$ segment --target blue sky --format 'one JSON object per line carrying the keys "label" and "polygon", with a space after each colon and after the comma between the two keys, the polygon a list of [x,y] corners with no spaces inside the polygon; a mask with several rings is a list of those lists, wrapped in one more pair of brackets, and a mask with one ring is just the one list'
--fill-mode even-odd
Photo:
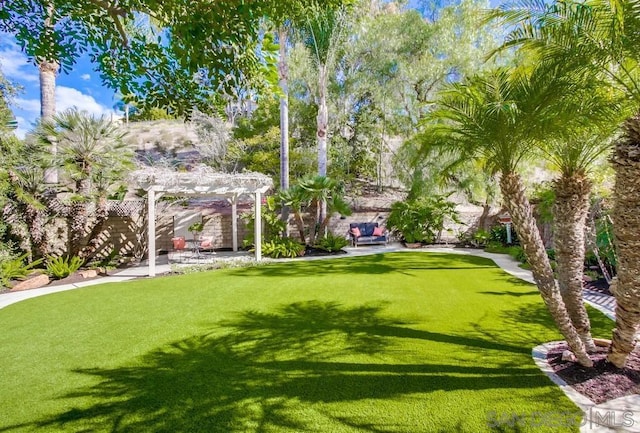
{"label": "blue sky", "polygon": [[[0,34],[0,67],[5,76],[11,81],[21,85],[23,90],[16,99],[12,109],[18,121],[18,128],[16,133],[20,138],[31,129],[32,125],[40,115],[39,82],[39,72],[35,66],[27,62],[27,58],[23,53],[10,35]],[[102,86],[98,73],[92,70],[92,66],[88,58],[81,58],[70,74],[60,73],[57,80],[56,97],[56,108],[58,112],[74,106],[96,115],[116,115],[112,108],[115,102],[113,91]]]}

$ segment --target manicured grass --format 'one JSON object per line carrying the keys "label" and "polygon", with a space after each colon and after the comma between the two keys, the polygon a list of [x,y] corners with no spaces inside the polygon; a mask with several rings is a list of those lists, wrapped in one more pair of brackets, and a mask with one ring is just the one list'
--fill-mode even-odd
{"label": "manicured grass", "polygon": [[[532,363],[531,347],[559,338],[534,287],[511,278],[486,259],[446,254],[396,253],[353,258],[290,263],[97,286],[33,299],[0,310],[0,405],[0,431],[209,432],[386,432],[578,431],[579,411]],[[593,311],[595,335],[608,336],[612,322]]]}

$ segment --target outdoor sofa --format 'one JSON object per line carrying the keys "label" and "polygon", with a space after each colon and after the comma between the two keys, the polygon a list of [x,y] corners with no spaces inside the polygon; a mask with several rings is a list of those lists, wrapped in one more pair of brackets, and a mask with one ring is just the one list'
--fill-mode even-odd
{"label": "outdoor sofa", "polygon": [[360,223],[350,223],[349,235],[354,246],[362,245],[381,244],[387,244],[389,240],[388,231],[379,226],[377,222],[362,222]]}

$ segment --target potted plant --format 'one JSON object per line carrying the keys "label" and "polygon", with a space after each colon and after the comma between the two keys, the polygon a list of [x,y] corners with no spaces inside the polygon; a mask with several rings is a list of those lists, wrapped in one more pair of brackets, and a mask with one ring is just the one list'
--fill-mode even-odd
{"label": "potted plant", "polygon": [[192,224],[188,227],[188,231],[192,233],[194,242],[196,242],[200,233],[204,230],[204,225],[202,221],[200,221]]}

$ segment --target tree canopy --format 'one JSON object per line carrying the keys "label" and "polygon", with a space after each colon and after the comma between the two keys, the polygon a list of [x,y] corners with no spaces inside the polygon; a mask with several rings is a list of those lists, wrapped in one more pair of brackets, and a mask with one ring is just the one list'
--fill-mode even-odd
{"label": "tree canopy", "polygon": [[[283,2],[276,0],[257,0],[250,2],[239,0],[212,1],[106,0],[91,0],[84,2],[72,0],[15,0],[0,3],[0,30],[14,35],[32,62],[36,65],[43,60],[59,63],[62,70],[68,73],[82,53],[89,53],[92,60],[98,64],[103,82],[127,97],[127,102],[135,101],[149,107],[163,107],[178,115],[189,113],[194,107],[207,112],[214,94],[244,83],[255,85],[264,72],[263,35],[259,26],[265,18],[281,21],[307,7],[321,3],[316,0],[300,0]],[[342,4],[341,0],[321,2],[325,8]]]}

